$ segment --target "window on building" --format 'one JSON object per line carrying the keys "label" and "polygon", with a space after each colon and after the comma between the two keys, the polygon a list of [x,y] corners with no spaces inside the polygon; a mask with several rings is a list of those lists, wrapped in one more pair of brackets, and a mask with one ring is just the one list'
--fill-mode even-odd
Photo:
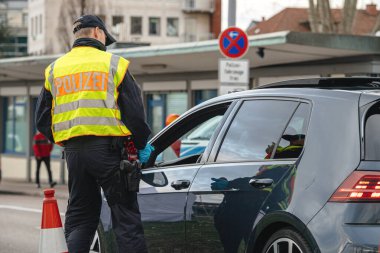
{"label": "window on building", "polygon": [[142,17],[131,17],[131,34],[137,35],[141,35],[142,33]]}
{"label": "window on building", "polygon": [[195,7],[195,0],[186,0],[185,4],[186,2],[186,7],[192,9],[196,8]]}
{"label": "window on building", "polygon": [[244,102],[230,126],[225,136],[217,157],[217,161],[229,162],[248,161],[261,160],[271,158],[271,153],[269,147],[276,143],[281,136],[291,116],[298,105],[298,103],[290,101],[268,100],[254,100]]}
{"label": "window on building", "polygon": [[112,32],[116,35],[121,35],[119,34],[123,33],[122,28],[123,30],[122,25],[124,21],[124,17],[122,16],[112,16]]}
{"label": "window on building", "polygon": [[179,33],[179,19],[177,18],[167,18],[167,36],[172,37],[177,37]]}
{"label": "window on building", "polygon": [[39,15],[39,34],[42,34],[43,30],[43,24],[42,15],[43,14]]}
{"label": "window on building", "polygon": [[5,24],[7,23],[7,15],[4,13],[0,13],[0,23]]}
{"label": "window on building", "polygon": [[149,18],[149,35],[160,35],[160,18],[156,17],[153,17]]}
{"label": "window on building", "polygon": [[4,152],[13,153],[26,153],[27,128],[29,125],[27,121],[27,98],[23,96],[18,96],[16,97],[7,97],[3,100],[4,102],[4,137],[3,135],[4,143]]}
{"label": "window on building", "polygon": [[36,15],[34,23],[34,35],[36,36],[38,33],[38,18]]}
{"label": "window on building", "polygon": [[27,37],[25,36],[19,36],[21,37],[17,37],[18,43],[27,43]]}
{"label": "window on building", "polygon": [[27,13],[23,13],[22,19],[22,23],[24,27],[27,27],[28,25],[28,14]]}
{"label": "window on building", "polygon": [[31,34],[34,39],[35,34],[34,33],[34,17],[31,17]]}
{"label": "window on building", "polygon": [[115,26],[119,24],[124,22],[124,17],[122,16],[112,16],[112,26]]}

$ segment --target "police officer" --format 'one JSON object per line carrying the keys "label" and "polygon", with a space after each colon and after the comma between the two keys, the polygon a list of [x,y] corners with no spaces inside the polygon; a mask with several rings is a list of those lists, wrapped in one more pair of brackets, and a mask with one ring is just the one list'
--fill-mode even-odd
{"label": "police officer", "polygon": [[121,143],[126,136],[132,135],[142,163],[147,161],[154,148],[146,142],[151,132],[146,122],[141,93],[138,85],[128,70],[130,62],[121,57],[106,52],[106,47],[116,41],[107,31],[104,23],[99,17],[91,15],[85,15],[75,21],[73,32],[76,39],[73,45],[72,50],[49,65],[45,71],[45,83],[38,100],[36,112],[36,123],[38,130],[46,136],[53,142],[63,146],[67,164],[69,181],[69,199],[65,222],[65,235],[69,252],[88,252],[98,225],[101,207],[100,187],[102,187],[111,209],[113,228],[116,236],[119,252],[147,252],[136,193],[120,191],[120,179],[115,176],[120,168],[121,154]]}

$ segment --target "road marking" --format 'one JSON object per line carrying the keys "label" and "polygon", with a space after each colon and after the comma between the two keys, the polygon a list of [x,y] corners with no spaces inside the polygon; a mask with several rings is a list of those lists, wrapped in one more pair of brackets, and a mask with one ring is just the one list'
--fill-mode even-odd
{"label": "road marking", "polygon": [[[21,211],[30,212],[38,213],[42,213],[42,210],[30,208],[21,207],[17,206],[9,205],[0,205],[0,209],[5,209]],[[64,213],[60,213],[61,216],[63,216],[66,214]]]}

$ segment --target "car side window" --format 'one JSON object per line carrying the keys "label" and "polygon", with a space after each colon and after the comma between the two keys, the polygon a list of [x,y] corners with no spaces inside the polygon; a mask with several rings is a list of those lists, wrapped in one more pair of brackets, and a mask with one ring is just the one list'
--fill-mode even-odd
{"label": "car side window", "polygon": [[152,143],[155,148],[154,155],[154,166],[161,167],[189,164],[194,164],[200,162],[203,154],[215,134],[220,128],[220,124],[227,115],[225,115],[233,101],[226,101],[228,102],[208,106],[185,117],[174,121],[167,130],[160,134],[156,140]]}
{"label": "car side window", "polygon": [[301,103],[294,114],[282,136],[278,145],[275,152],[274,159],[292,158],[298,158],[301,153],[303,149],[304,143],[306,136],[310,112],[310,105],[305,103]]}
{"label": "car side window", "polygon": [[225,136],[216,159],[217,162],[229,162],[244,161],[261,160],[270,158],[269,148],[277,143],[292,115],[298,105],[298,102],[277,100],[252,100],[244,102],[233,120]]}
{"label": "car side window", "polygon": [[202,154],[206,147],[223,116],[221,115],[216,115],[199,125],[195,127],[181,137],[175,141],[168,147],[157,157],[156,162],[166,162],[180,158],[184,158]]}
{"label": "car side window", "polygon": [[380,159],[380,135],[379,131],[380,117],[380,103],[377,103],[371,107],[368,111],[365,117],[365,150],[365,160],[372,161],[379,161]]}

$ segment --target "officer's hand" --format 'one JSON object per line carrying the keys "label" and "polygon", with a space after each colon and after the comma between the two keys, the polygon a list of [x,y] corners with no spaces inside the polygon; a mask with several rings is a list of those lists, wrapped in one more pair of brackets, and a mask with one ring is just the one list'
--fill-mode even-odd
{"label": "officer's hand", "polygon": [[214,190],[224,190],[228,188],[228,183],[229,183],[227,179],[225,178],[211,178],[212,181],[215,181],[211,183],[211,189]]}
{"label": "officer's hand", "polygon": [[151,154],[154,150],[154,147],[152,145],[148,144],[147,144],[144,149],[140,150],[138,150],[138,154],[140,162],[143,163],[147,163],[149,159]]}

